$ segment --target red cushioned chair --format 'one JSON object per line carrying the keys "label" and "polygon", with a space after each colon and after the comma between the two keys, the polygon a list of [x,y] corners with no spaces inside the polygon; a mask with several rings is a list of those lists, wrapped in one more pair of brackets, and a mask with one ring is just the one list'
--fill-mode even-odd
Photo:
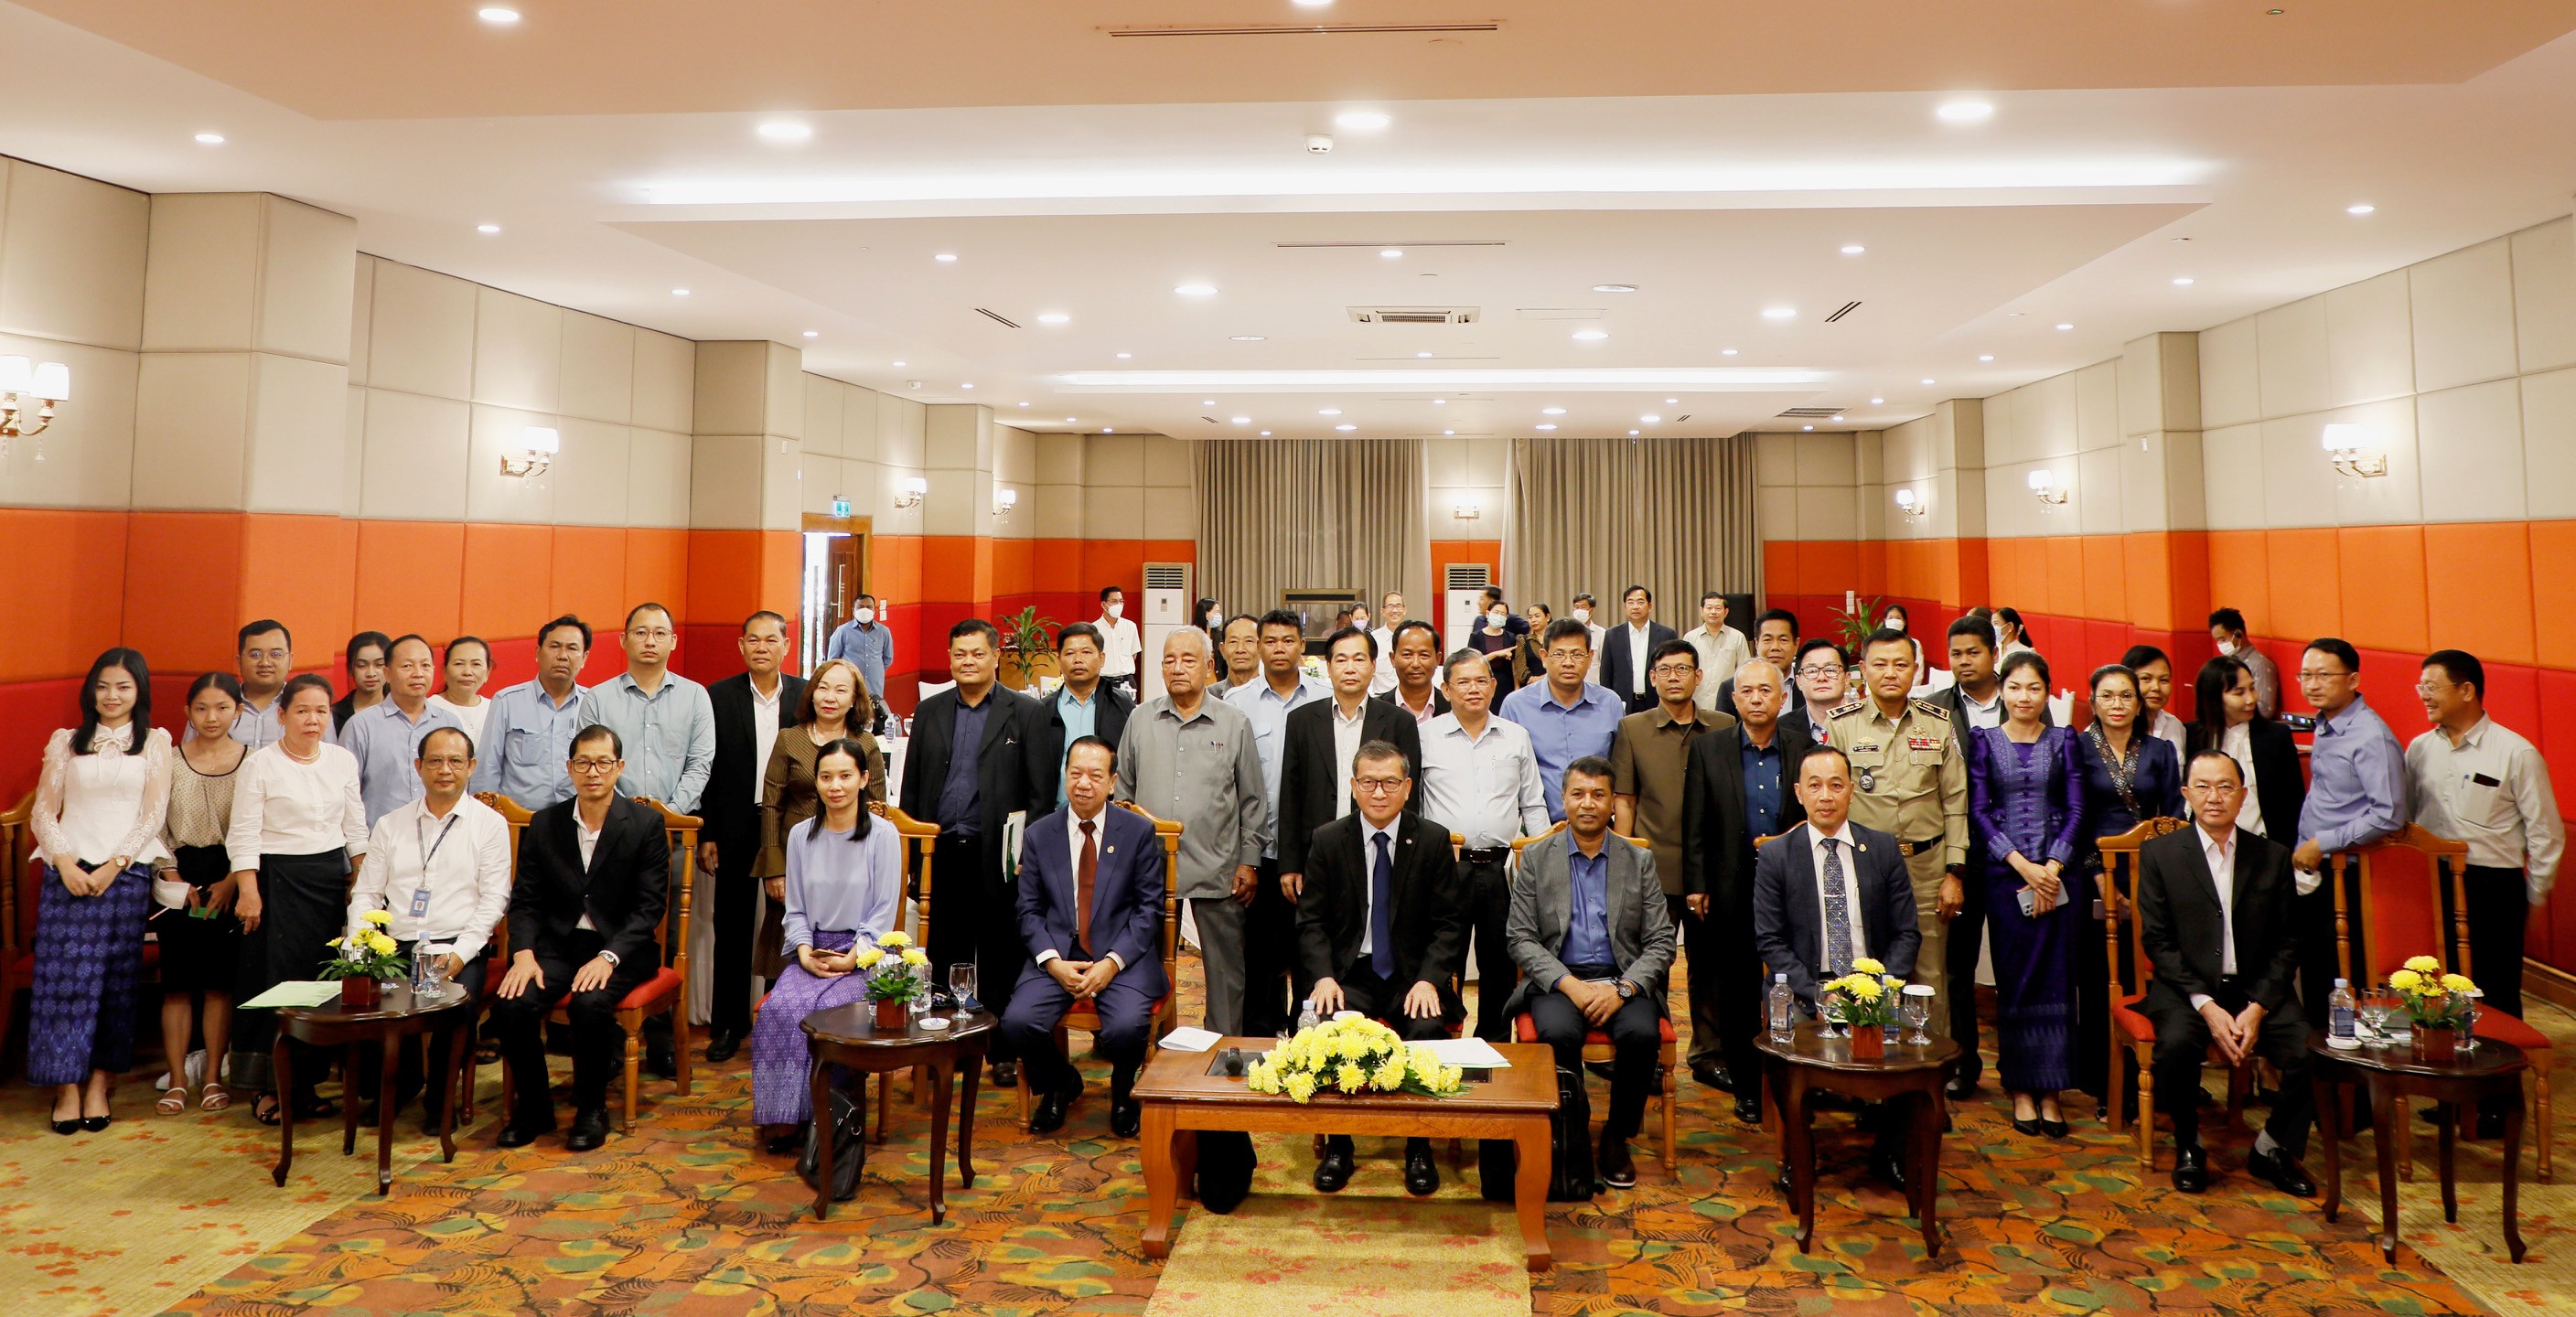
{"label": "red cushioned chair", "polygon": [[33,963],[32,944],[37,904],[37,876],[31,820],[34,794],[31,790],[6,812],[0,814],[0,862],[7,864],[5,876],[0,876],[0,1069],[5,1069],[6,1045],[20,994],[31,991]]}
{"label": "red cushioned chair", "polygon": [[[1661,1111],[1661,1161],[1669,1174],[1677,1167],[1677,1117],[1678,1059],[1677,1036],[1668,1012],[1659,1017],[1658,1076],[1652,1095],[1659,1103]],[[1587,1033],[1582,1054],[1585,1064],[1612,1062],[1616,1054],[1606,1034],[1598,1030]],[[1562,830],[1566,825],[1561,822],[1544,833],[1517,839],[1512,843],[1515,872],[1524,848]],[[1516,1038],[1523,1043],[1537,1042],[1533,1020],[1525,1013],[1515,1018]],[[1623,837],[1631,845],[1643,844]]]}
{"label": "red cushioned chair", "polygon": [[[1162,961],[1168,988],[1152,1009],[1148,1040],[1157,1040],[1171,1027],[1178,984],[1177,966],[1178,898],[1176,890],[1177,854],[1184,825],[1177,821],[1161,819],[1128,801],[1117,804],[1151,823],[1164,851],[1164,895],[1160,937]],[[1100,1026],[1094,1003],[1075,1001],[1055,1027],[1055,1044],[1060,1051],[1066,1047],[1068,1031],[1076,1029],[1096,1034]],[[1024,1128],[1032,1117],[1034,1096],[1027,1066],[1019,1066],[1018,1089]],[[1010,985],[1003,985],[1000,1001],[1007,1002]]]}
{"label": "red cushioned chair", "polygon": [[[2097,839],[2103,862],[2101,894],[2108,915],[2105,924],[2110,1043],[2104,1114],[2105,1125],[2115,1134],[2124,1130],[2124,1062],[2134,1061],[2138,1077],[2137,1146],[2142,1170],[2156,1169],[2153,1055],[2157,1032],[2151,1019],[2138,1008],[2154,978],[2154,966],[2142,946],[2142,931],[2133,900],[2140,848],[2149,840],[2194,826],[2185,819],[2153,817],[2122,833]],[[2213,1040],[2204,1062],[2229,1070],[2228,1107],[2232,1125],[2241,1114],[2250,1075],[2248,1065],[2232,1064]],[[2122,979],[2123,945],[2136,973],[2136,990],[2131,992]]]}

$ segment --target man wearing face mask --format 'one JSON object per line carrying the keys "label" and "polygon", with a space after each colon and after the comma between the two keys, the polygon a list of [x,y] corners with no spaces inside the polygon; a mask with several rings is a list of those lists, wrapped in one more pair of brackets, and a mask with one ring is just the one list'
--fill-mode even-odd
{"label": "man wearing face mask", "polygon": [[2246,621],[2241,611],[2232,607],[2221,607],[2210,614],[2208,620],[2209,632],[2220,654],[2237,658],[2246,664],[2254,679],[2259,710],[2264,718],[2278,717],[2280,708],[2280,681],[2276,663],[2249,641]]}
{"label": "man wearing face mask", "polygon": [[1593,654],[1591,666],[1586,672],[1586,680],[1597,684],[1601,681],[1600,670],[1601,655],[1607,628],[1594,619],[1598,610],[1596,597],[1587,591],[1572,596],[1568,617],[1584,625],[1589,635]]}
{"label": "man wearing face mask", "polygon": [[840,659],[848,661],[858,668],[866,683],[875,720],[872,730],[881,734],[885,731],[885,679],[891,658],[891,633],[879,620],[878,601],[874,596],[862,593],[858,598],[851,619],[835,630],[828,641],[825,660]]}
{"label": "man wearing face mask", "polygon": [[1101,616],[1093,625],[1100,631],[1105,643],[1101,679],[1103,683],[1122,691],[1132,704],[1138,693],[1136,666],[1141,650],[1141,639],[1136,624],[1124,617],[1124,594],[1120,587],[1112,585],[1100,589]]}

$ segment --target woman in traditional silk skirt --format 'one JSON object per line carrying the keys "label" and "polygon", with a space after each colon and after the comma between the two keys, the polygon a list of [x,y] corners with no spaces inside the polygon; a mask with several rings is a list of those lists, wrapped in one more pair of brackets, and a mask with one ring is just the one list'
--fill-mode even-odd
{"label": "woman in traditional silk skirt", "polygon": [[2062,1138],[2069,1132],[2058,1106],[2058,1093],[2076,1085],[2072,1056],[2077,1017],[2073,943],[2087,926],[2077,906],[2089,907],[2091,890],[2080,872],[2071,872],[2084,815],[2080,759],[2073,732],[2044,723],[2050,678],[2046,662],[2033,651],[2007,657],[2000,671],[2005,720],[2000,727],[1978,729],[1967,743],[1972,824],[1982,845],[1991,949],[1998,1000],[1998,1078],[2011,1097],[2016,1131]]}

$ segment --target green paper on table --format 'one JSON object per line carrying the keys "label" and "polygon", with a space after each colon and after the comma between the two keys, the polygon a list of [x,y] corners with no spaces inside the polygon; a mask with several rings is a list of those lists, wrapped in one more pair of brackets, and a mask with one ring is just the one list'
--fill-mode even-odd
{"label": "green paper on table", "polygon": [[242,1005],[238,1009],[256,1009],[286,1007],[318,1007],[338,1000],[343,993],[338,981],[281,981]]}

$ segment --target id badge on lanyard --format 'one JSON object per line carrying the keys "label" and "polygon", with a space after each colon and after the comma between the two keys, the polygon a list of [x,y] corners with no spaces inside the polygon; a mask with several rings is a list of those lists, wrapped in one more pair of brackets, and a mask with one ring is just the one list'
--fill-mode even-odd
{"label": "id badge on lanyard", "polygon": [[421,885],[415,889],[410,908],[410,917],[417,922],[428,914],[431,897],[428,885],[431,865],[437,851],[443,844],[456,822],[460,811],[452,811],[434,839],[423,842],[419,833],[423,820],[415,816],[415,841],[423,852]]}

